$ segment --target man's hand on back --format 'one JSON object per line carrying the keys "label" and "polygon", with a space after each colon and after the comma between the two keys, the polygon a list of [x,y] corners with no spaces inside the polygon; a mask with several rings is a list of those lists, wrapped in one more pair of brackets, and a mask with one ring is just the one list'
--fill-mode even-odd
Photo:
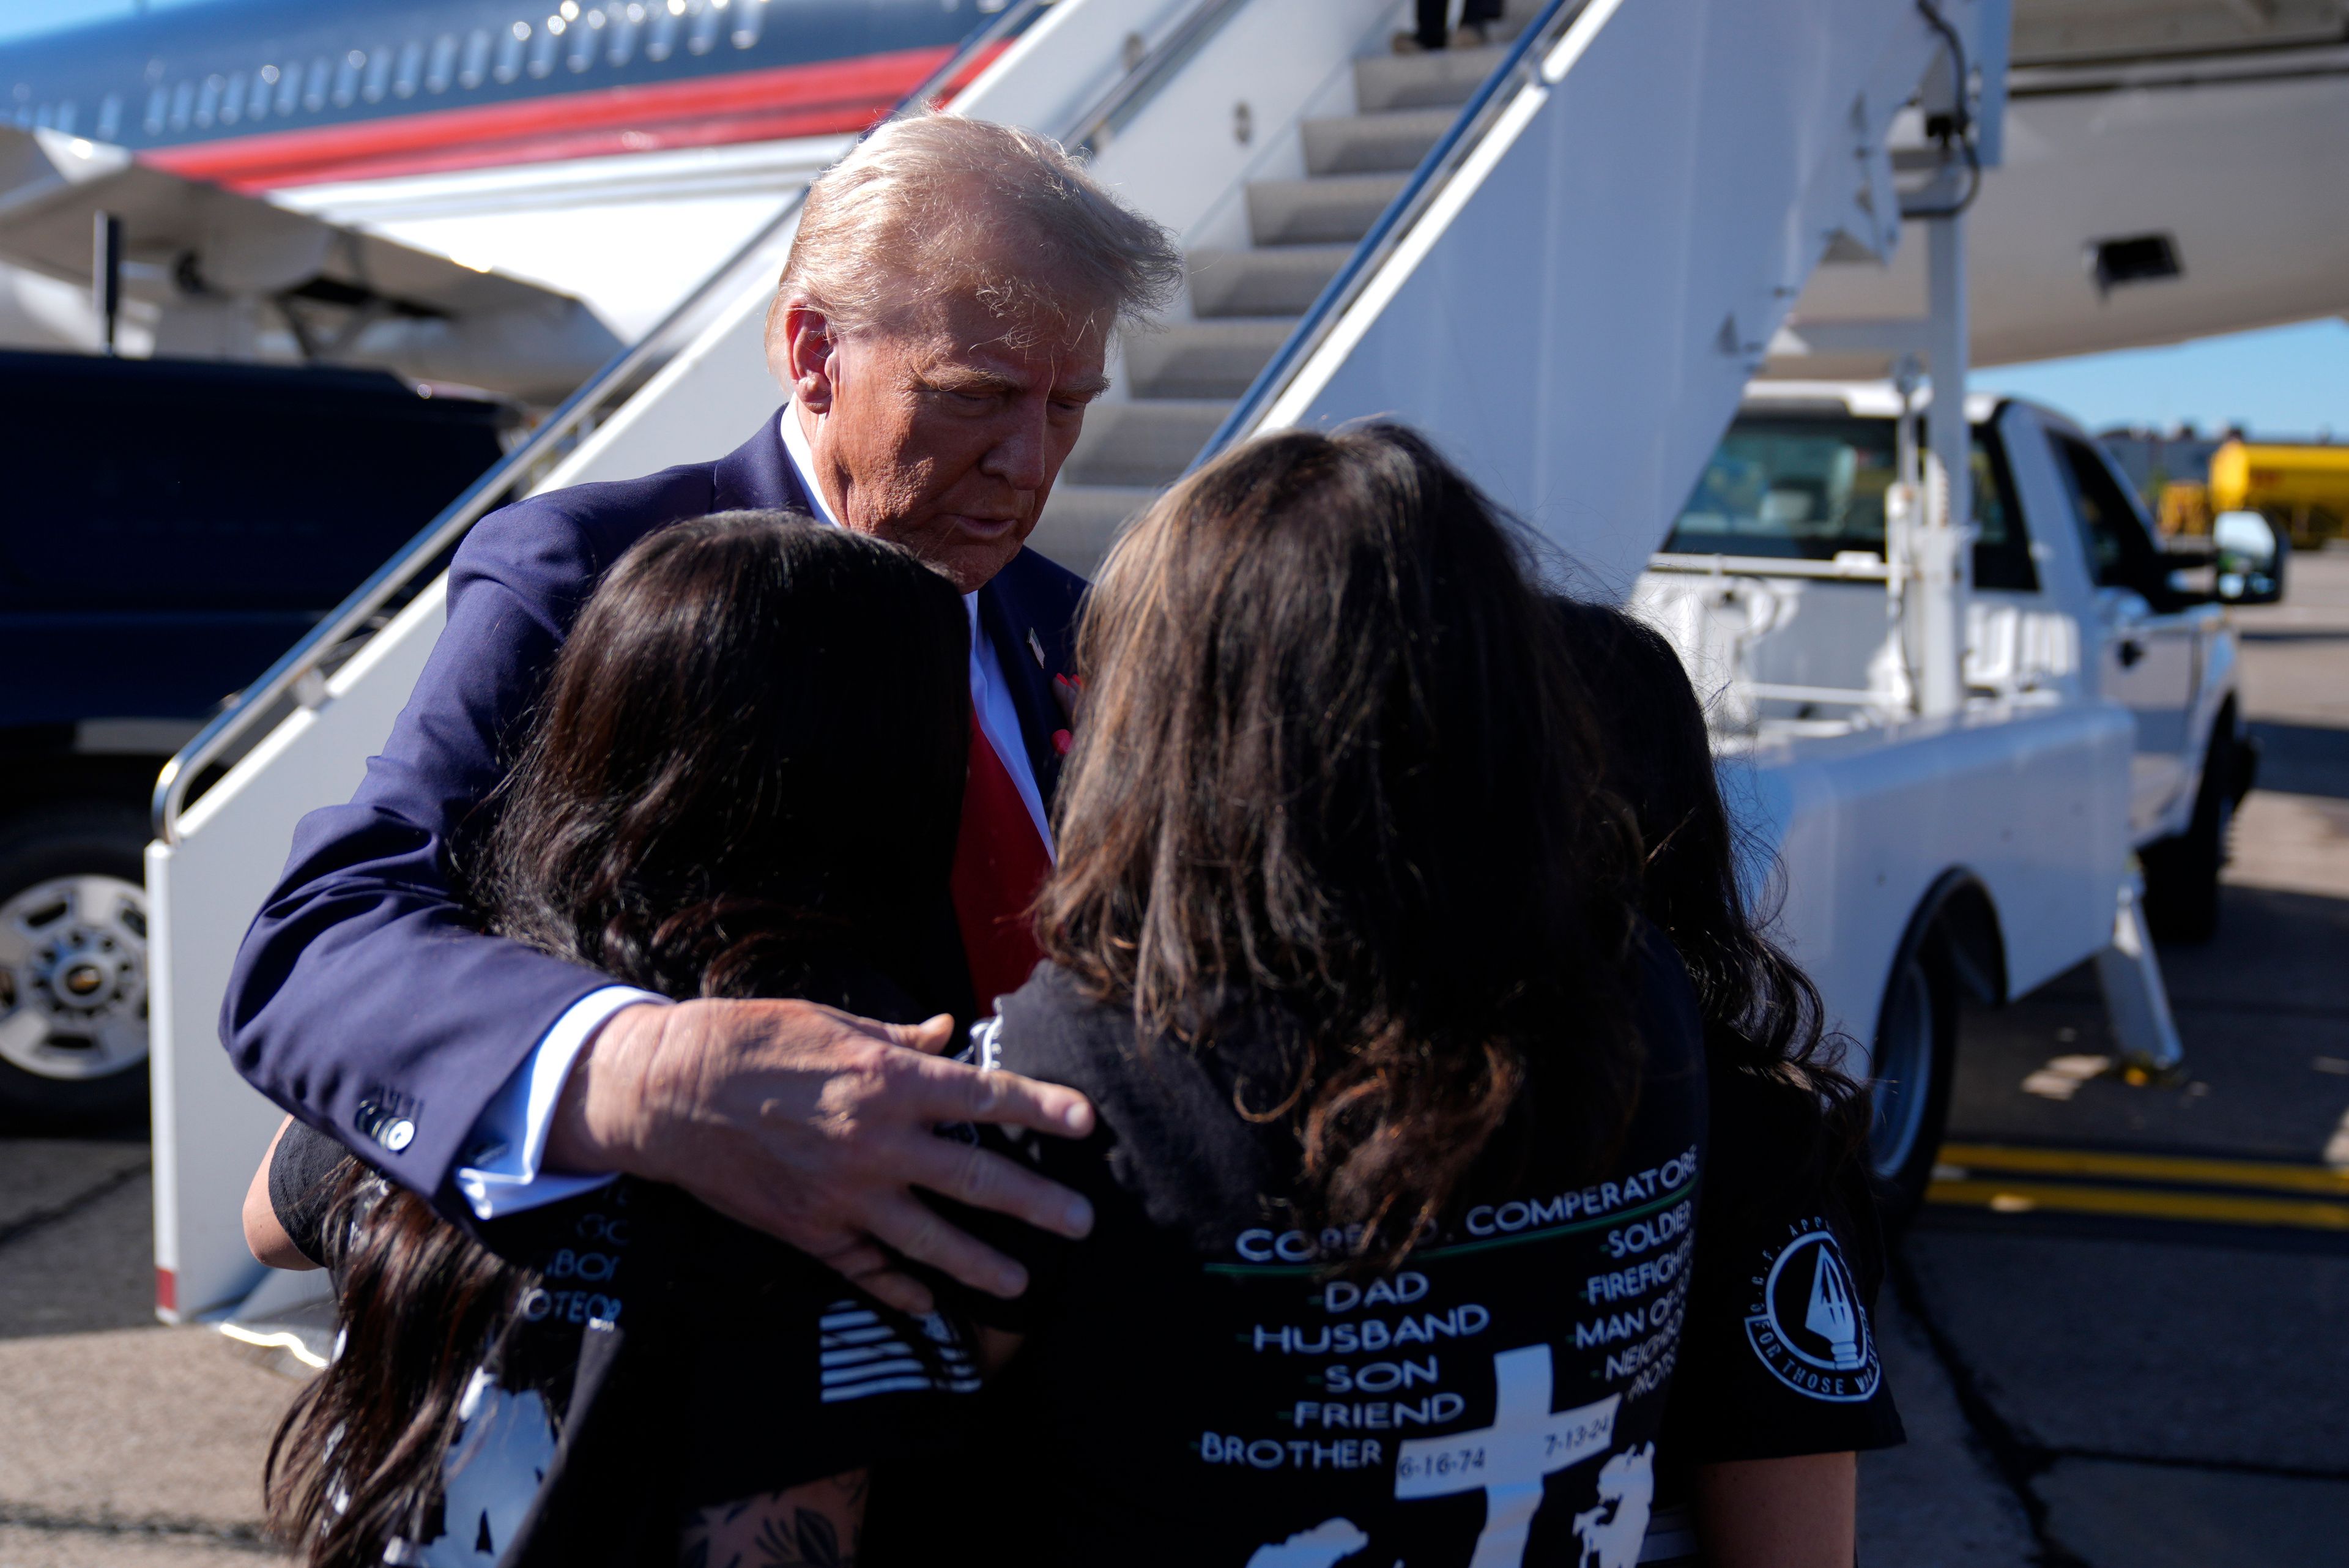
{"label": "man's hand on back", "polygon": [[916,1314],[932,1308],[930,1292],[899,1268],[887,1249],[1001,1297],[1017,1296],[1028,1284],[1021,1266],[948,1223],[908,1189],[916,1186],[1073,1238],[1088,1233],[1093,1216],[1087,1199],[993,1152],[935,1137],[935,1125],[959,1121],[1018,1127],[1061,1137],[1085,1137],[1093,1127],[1092,1107],[1077,1091],[941,1058],[954,1033],[944,1014],[917,1025],[889,1025],[797,1000],[706,1000],[626,1008],[605,1023],[569,1076],[545,1151],[548,1169],[616,1170],[679,1186],[722,1212],[802,1249],[888,1304]]}

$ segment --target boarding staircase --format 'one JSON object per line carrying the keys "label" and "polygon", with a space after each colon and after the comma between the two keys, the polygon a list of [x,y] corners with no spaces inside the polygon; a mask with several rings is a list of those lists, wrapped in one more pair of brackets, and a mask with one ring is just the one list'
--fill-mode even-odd
{"label": "boarding staircase", "polygon": [[[1830,246],[1889,255],[1899,221],[1885,136],[1949,37],[1914,0],[1517,0],[1507,42],[1433,56],[1395,57],[1389,38],[1410,21],[1400,0],[1013,0],[922,91],[961,113],[1040,128],[1086,151],[1102,179],[1178,234],[1190,262],[1187,291],[1163,331],[1131,336],[1032,543],[1079,567],[1097,562],[1121,523],[1213,445],[1263,431],[1383,413],[1413,422],[1552,545],[1590,587],[1626,591],[1684,498],[1795,295]],[[162,779],[150,853],[159,1312],[178,1320],[234,1305],[259,1276],[240,1241],[238,1201],[278,1114],[238,1081],[215,1039],[219,1005],[238,939],[274,881],[300,815],[349,796],[417,678],[441,625],[446,554],[491,505],[544,487],[628,476],[719,455],[747,437],[779,400],[761,352],[764,308],[795,220],[795,200],[664,323],[590,383],[183,752]],[[1932,0],[1951,27],[2003,33],[2003,0]]]}
{"label": "boarding staircase", "polygon": [[1299,129],[1304,173],[1247,182],[1245,246],[1194,248],[1186,256],[1186,318],[1133,335],[1122,346],[1119,380],[1126,397],[1099,408],[1070,459],[1035,543],[1044,553],[1090,576],[1119,528],[1191,463],[1391,203],[1404,192],[1415,170],[1508,54],[1506,43],[1538,15],[1538,7],[1520,5],[1487,31],[1487,46],[1416,54],[1371,52],[1350,64],[1353,113],[1302,119]]}

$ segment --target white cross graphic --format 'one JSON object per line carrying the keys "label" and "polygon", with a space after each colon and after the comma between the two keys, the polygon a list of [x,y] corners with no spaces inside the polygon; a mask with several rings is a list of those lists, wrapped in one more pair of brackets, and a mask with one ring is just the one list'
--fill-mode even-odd
{"label": "white cross graphic", "polygon": [[1541,1502],[1545,1477],[1609,1449],[1620,1395],[1566,1411],[1553,1412],[1551,1350],[1546,1343],[1495,1355],[1496,1397],[1494,1423],[1486,1428],[1406,1441],[1399,1450],[1395,1495],[1399,1501],[1428,1498],[1480,1490],[1486,1494],[1486,1518],[1469,1568],[1501,1568],[1522,1563],[1531,1521]]}

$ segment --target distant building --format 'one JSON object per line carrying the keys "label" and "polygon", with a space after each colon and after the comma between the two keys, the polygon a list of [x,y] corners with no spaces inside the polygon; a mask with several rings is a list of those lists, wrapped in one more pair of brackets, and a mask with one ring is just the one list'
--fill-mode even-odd
{"label": "distant building", "polygon": [[2099,441],[2149,506],[2158,507],[2162,489],[2173,481],[2207,484],[2209,459],[2229,439],[2242,439],[2244,433],[2239,427],[2217,435],[2203,435],[2191,424],[2184,424],[2166,433],[2148,427],[2113,428],[2099,433]]}
{"label": "distant building", "polygon": [[2142,428],[2115,428],[2099,433],[2100,442],[2142,497],[2165,534],[2209,534],[2215,513],[2239,509],[2261,512],[2300,548],[2313,548],[2343,535],[2349,521],[2349,446],[2335,445],[2328,430],[2310,441],[2253,441],[2238,426],[2219,436],[2203,436],[2189,425],[2166,432]]}

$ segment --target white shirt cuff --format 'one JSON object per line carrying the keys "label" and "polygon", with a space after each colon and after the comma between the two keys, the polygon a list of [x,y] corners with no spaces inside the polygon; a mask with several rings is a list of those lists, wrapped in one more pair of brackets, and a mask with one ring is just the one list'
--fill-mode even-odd
{"label": "white shirt cuff", "polygon": [[481,1113],[466,1152],[470,1162],[455,1170],[456,1186],[478,1217],[486,1220],[592,1191],[616,1179],[616,1174],[543,1173],[540,1168],[560,1094],[578,1056],[605,1022],[618,1011],[642,1002],[667,1005],[668,998],[632,987],[613,985],[591,992],[567,1009]]}

